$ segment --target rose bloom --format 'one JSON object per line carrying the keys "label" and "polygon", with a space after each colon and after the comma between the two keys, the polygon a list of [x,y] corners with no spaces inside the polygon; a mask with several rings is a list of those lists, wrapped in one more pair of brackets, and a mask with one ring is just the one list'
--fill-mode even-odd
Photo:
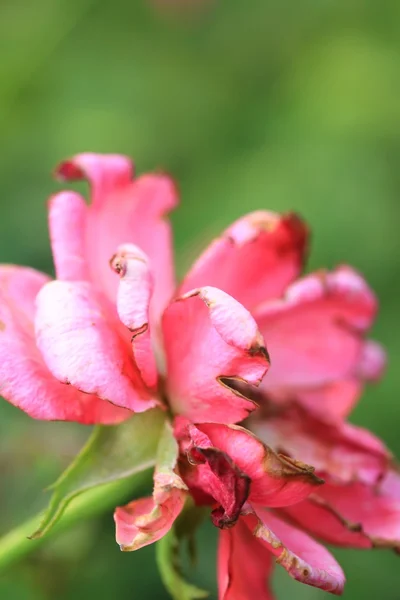
{"label": "rose bloom", "polygon": [[210,506],[212,522],[220,529],[218,560],[219,599],[223,600],[272,599],[268,580],[275,562],[283,566],[293,578],[336,594],[342,593],[345,579],[339,563],[314,538],[344,547],[367,548],[382,546],[398,548],[400,536],[400,481],[385,445],[367,431],[345,422],[367,381],[379,379],[385,363],[384,352],[378,344],[365,338],[377,311],[375,296],[359,273],[347,266],[300,277],[307,252],[308,230],[298,216],[259,211],[239,219],[206,249],[177,287],[174,280],[171,231],[167,215],[177,204],[177,192],[170,178],[160,173],[133,178],[131,162],[123,156],[82,154],[59,165],[57,173],[63,180],[88,178],[92,190],[90,207],[78,193],[63,191],[49,199],[49,227],[56,273],[55,281],[30,268],[3,265],[0,270],[0,384],[3,397],[36,419],[114,424],[154,407],[168,408],[172,417],[164,435],[171,452],[161,453],[154,472],[154,495],[115,509],[116,538],[123,550],[134,550],[160,539],[171,527],[190,496],[197,505]]}

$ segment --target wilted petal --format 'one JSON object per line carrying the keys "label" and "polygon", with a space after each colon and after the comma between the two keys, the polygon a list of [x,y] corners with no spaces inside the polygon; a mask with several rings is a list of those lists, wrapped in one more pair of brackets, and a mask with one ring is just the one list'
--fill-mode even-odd
{"label": "wilted petal", "polygon": [[304,501],[289,507],[279,509],[279,514],[282,518],[287,519],[298,527],[325,542],[343,547],[358,548],[371,548],[373,544],[370,538],[365,534],[360,523],[347,520],[327,502],[315,493]]}
{"label": "wilted petal", "polygon": [[157,541],[169,531],[184,505],[185,494],[182,490],[172,489],[166,493],[162,503],[157,504],[152,496],[134,501],[123,507],[118,507],[115,512],[114,517],[116,525],[116,539],[122,551],[133,551]]}
{"label": "wilted petal", "polygon": [[[284,300],[266,303],[255,311],[254,315],[267,342],[273,361],[268,377],[264,380],[262,388],[269,396],[277,400],[296,399],[308,408],[326,419],[341,418],[348,413],[359,394],[359,387],[353,387],[354,399],[350,389],[339,390],[339,399],[335,402],[335,393],[328,394],[330,387],[341,382],[349,382],[371,377],[375,379],[380,368],[376,368],[376,362],[383,362],[375,355],[375,360],[365,359],[371,348],[365,346],[364,333],[371,326],[376,310],[376,301],[374,295],[360,275],[348,267],[341,267],[331,273],[317,273],[307,276],[290,287]],[[365,366],[370,362],[375,363],[375,368]]]}
{"label": "wilted petal", "polygon": [[176,471],[178,452],[178,446],[173,436],[170,425],[166,422],[157,453],[157,462],[154,477],[154,485],[153,496],[134,501],[123,507],[118,507],[115,512],[114,517],[116,525],[116,539],[122,551],[133,551],[156,541],[165,535],[170,529],[183,508],[187,493],[187,487]]}
{"label": "wilted petal", "polygon": [[314,475],[314,468],[275,452],[247,430],[239,426],[207,423],[197,425],[198,429],[208,437],[210,446],[217,448],[231,458],[240,470],[244,472],[251,480],[251,484],[249,502],[272,507],[289,505],[301,501],[324,482]]}
{"label": "wilted petal", "polygon": [[146,389],[131,355],[131,348],[113,326],[111,316],[99,299],[90,283],[80,282],[53,281],[43,287],[37,297],[37,312],[35,322],[37,344],[49,369],[58,380],[72,385],[85,393],[94,394],[117,405],[137,412],[141,412],[155,406],[156,402]]}
{"label": "wilted petal", "polygon": [[[392,485],[388,486],[384,484],[375,488],[361,483],[351,483],[347,485],[326,485],[317,494],[345,519],[355,523],[359,523],[365,535],[369,537],[374,546],[393,547],[400,551],[400,499]],[[391,491],[395,494],[390,495]]]}
{"label": "wilted petal", "polygon": [[256,536],[276,557],[276,562],[285,568],[289,575],[302,583],[313,586],[338,595],[342,593],[345,581],[345,576],[340,566],[329,552],[304,532],[281,520],[267,510],[257,508],[256,515],[252,514],[243,518]]}
{"label": "wilted petal", "polygon": [[146,255],[134,245],[126,245],[119,247],[111,262],[111,266],[120,276],[120,283],[117,298],[117,310],[122,323],[127,327],[132,334],[132,343],[134,358],[143,379],[148,387],[153,388],[157,385],[157,369],[152,347],[152,343],[150,334],[149,307],[153,289],[153,280]]}
{"label": "wilted petal", "polygon": [[280,298],[287,286],[299,275],[306,254],[308,233],[305,224],[294,214],[281,215],[265,211],[257,211],[239,219],[211,244],[195,263],[185,278],[180,289],[181,294],[205,285],[210,285],[221,289],[232,296],[249,309],[268,299]]}
{"label": "wilted petal", "polygon": [[250,599],[257,600],[273,600],[273,596],[268,584],[268,580],[272,573],[273,566],[271,553],[261,544],[254,537],[249,529],[243,522],[239,521],[233,528],[221,531],[219,535],[218,560],[218,584],[219,600],[246,600]]}
{"label": "wilted petal", "polygon": [[188,463],[183,476],[190,489],[197,495],[199,491],[217,502],[219,506],[212,512],[212,520],[215,525],[222,528],[230,527],[235,524],[247,499],[251,502],[267,506],[284,506],[301,501],[311,493],[322,481],[315,476],[312,468],[275,453],[242,427],[206,423],[195,426],[179,417],[176,421],[175,434],[180,443],[181,451],[187,453]]}
{"label": "wilted petal", "polygon": [[171,303],[164,314],[163,321],[163,331],[167,358],[168,390],[171,406],[174,412],[185,416],[193,421],[234,422],[242,420],[255,408],[254,403],[229,387],[229,380],[241,380],[253,385],[259,384],[269,365],[268,356],[254,320],[248,311],[230,296],[215,288],[205,287],[188,293]]}
{"label": "wilted petal", "polygon": [[10,402],[24,411],[34,418],[46,420],[62,420],[75,421],[88,424],[97,423],[110,424],[119,422],[127,418],[131,413],[110,404],[93,395],[85,394],[72,387],[60,383],[48,370],[36,345],[33,322],[35,315],[35,299],[38,293],[48,282],[48,277],[32,269],[2,265],[0,269],[0,394]]}
{"label": "wilted petal", "polygon": [[[144,175],[132,181],[132,164],[127,157],[116,155],[80,154],[61,164],[56,173],[64,180],[87,178],[90,182],[92,203],[88,210],[85,231],[77,230],[76,235],[81,235],[80,245],[85,247],[85,255],[88,267],[88,278],[105,291],[111,299],[115,300],[117,289],[117,282],[109,268],[108,263],[116,248],[122,244],[132,243],[140,247],[150,259],[155,277],[155,286],[151,309],[153,317],[158,318],[174,290],[174,281],[171,232],[169,224],[164,217],[177,203],[177,195],[174,184],[168,176],[160,174]],[[63,207],[63,218],[69,221],[68,211],[74,209],[65,203]],[[56,230],[51,239],[56,238]],[[52,202],[58,202],[57,196]]]}
{"label": "wilted petal", "polygon": [[349,423],[329,423],[310,414],[299,406],[292,405],[263,418],[255,418],[251,420],[250,427],[262,440],[269,443],[272,447],[313,465],[318,473],[325,479],[332,481],[349,482],[357,480],[372,484],[376,483],[386,472],[391,459],[391,454],[382,442],[369,431]]}

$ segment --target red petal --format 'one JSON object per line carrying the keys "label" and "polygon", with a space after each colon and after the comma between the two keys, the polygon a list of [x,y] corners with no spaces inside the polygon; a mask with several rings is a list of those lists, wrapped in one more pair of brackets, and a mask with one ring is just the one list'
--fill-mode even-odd
{"label": "red petal", "polygon": [[[314,412],[327,420],[341,418],[347,414],[358,397],[360,389],[358,382],[371,376],[375,379],[382,366],[382,353],[374,352],[374,357],[371,361],[371,348],[365,346],[363,335],[371,325],[376,311],[376,299],[360,275],[348,267],[342,267],[331,273],[316,273],[302,279],[288,289],[285,300],[266,303],[255,311],[254,315],[265,338],[273,360],[272,366],[261,388],[277,402],[295,399]],[[347,385],[341,391],[337,385]],[[328,392],[335,385],[335,393]]]}
{"label": "red petal", "polygon": [[235,422],[243,419],[255,408],[255,404],[228,386],[229,380],[243,380],[253,385],[258,385],[266,371],[269,364],[262,338],[252,317],[248,311],[231,297],[216,288],[207,287],[193,291],[170,304],[163,317],[163,331],[167,357],[168,387],[168,394],[173,411],[195,421]]}
{"label": "red petal", "polygon": [[250,598],[254,600],[273,600],[273,596],[267,581],[272,575],[273,562],[270,552],[257,541],[243,522],[239,521],[234,527],[228,530],[222,530],[219,535],[218,560],[218,576],[219,600],[246,600]]}
{"label": "red petal", "polygon": [[276,454],[246,430],[237,426],[228,426],[220,424],[202,424],[195,426],[178,417],[175,427],[175,435],[179,441],[182,453],[186,452],[189,462],[183,472],[184,479],[196,498],[202,493],[211,503],[213,498],[219,506],[213,514],[213,523],[219,527],[230,527],[236,522],[246,500],[266,506],[284,506],[301,501],[311,493],[322,481],[315,476],[311,467]]}
{"label": "red petal", "polygon": [[400,551],[400,496],[391,494],[394,490],[383,485],[377,489],[361,483],[354,483],[346,485],[326,485],[317,494],[345,519],[360,524],[364,533],[376,546],[393,547]]}
{"label": "red petal", "polygon": [[344,547],[357,548],[371,548],[373,544],[370,538],[365,534],[360,523],[347,520],[327,502],[316,493],[302,502],[292,506],[280,509],[278,514],[283,518],[288,520],[293,523],[301,529],[306,531],[312,535],[327,543]]}
{"label": "red petal", "polygon": [[250,424],[251,429],[264,441],[268,441],[274,449],[284,452],[314,466],[317,472],[325,479],[333,481],[348,482],[357,480],[373,484],[377,482],[387,470],[391,457],[390,453],[383,443],[370,432],[360,427],[347,423],[328,423],[308,413],[299,406],[292,405],[264,418],[253,418]]}
{"label": "red petal", "polygon": [[277,557],[276,562],[285,568],[291,577],[301,582],[324,590],[339,595],[343,592],[345,577],[340,566],[328,551],[302,531],[282,521],[265,509],[257,509],[256,514],[243,517],[248,525],[252,529],[255,536]]}
{"label": "red petal", "polygon": [[308,231],[305,225],[295,214],[281,215],[263,210],[246,215],[234,223],[217,239],[211,244],[195,263],[186,276],[180,288],[180,294],[205,285],[210,285],[221,289],[232,296],[250,310],[265,300],[280,297],[286,288],[299,274],[305,257]]}

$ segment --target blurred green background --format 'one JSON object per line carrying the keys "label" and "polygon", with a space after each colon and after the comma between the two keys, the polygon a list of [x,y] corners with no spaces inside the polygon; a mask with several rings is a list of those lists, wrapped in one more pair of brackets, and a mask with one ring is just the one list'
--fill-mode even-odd
{"label": "blurred green background", "polygon": [[[0,261],[30,265],[51,272],[52,268],[46,225],[46,198],[59,187],[49,175],[59,160],[80,151],[123,152],[135,157],[138,172],[159,168],[169,170],[178,180],[183,204],[173,216],[179,273],[212,236],[244,212],[259,208],[299,211],[312,226],[313,240],[310,269],[348,261],[364,273],[381,299],[381,313],[373,335],[388,347],[390,360],[387,375],[379,388],[370,388],[352,417],[355,422],[373,428],[400,457],[398,392],[400,381],[399,297],[400,93],[400,3],[396,0],[282,0],[216,0],[201,10],[192,10],[190,0],[182,11],[169,10],[169,0],[159,0],[159,8],[144,0],[1,0],[0,7]],[[166,598],[156,570],[152,547],[133,554],[121,554],[115,543],[111,514],[52,540],[0,579],[0,598],[7,600],[38,600]],[[36,423],[3,401],[0,405],[0,532],[4,532],[39,510],[47,501],[43,489],[54,480],[88,435],[88,430],[77,425]],[[388,552],[335,551],[349,578],[344,598],[398,600],[400,559]],[[215,530],[206,524],[200,532],[200,561],[195,580],[210,589],[215,600]],[[325,594],[294,582],[279,567],[273,583],[279,599],[317,600]]]}

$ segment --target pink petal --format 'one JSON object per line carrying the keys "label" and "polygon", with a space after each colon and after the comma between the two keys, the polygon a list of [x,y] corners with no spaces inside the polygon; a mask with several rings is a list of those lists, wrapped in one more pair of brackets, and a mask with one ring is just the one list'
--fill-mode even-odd
{"label": "pink petal", "polygon": [[132,343],[134,358],[143,379],[148,387],[155,388],[157,383],[157,369],[155,359],[153,354],[149,320],[149,307],[153,289],[153,281],[146,255],[134,245],[120,246],[110,265],[120,276],[120,282],[117,299],[117,310],[122,323],[132,332]]}
{"label": "pink petal", "polygon": [[380,483],[379,489],[382,495],[391,498],[400,500],[400,472],[392,467],[385,475],[385,476]]}
{"label": "pink petal", "polygon": [[174,437],[170,425],[166,422],[160,441],[157,453],[153,496],[134,501],[123,507],[118,507],[115,512],[114,517],[116,525],[116,538],[118,543],[123,551],[133,551],[156,541],[165,535],[171,528],[175,520],[183,508],[187,493],[187,487],[177,472],[177,462],[179,451],[178,445]]}
{"label": "pink petal", "polygon": [[238,220],[210,245],[195,263],[185,278],[180,289],[180,294],[205,285],[214,286],[228,293],[249,309],[266,300],[280,297],[288,285],[298,276],[305,258],[308,232],[304,223],[294,214],[281,215],[271,212],[259,211],[247,215]]}
{"label": "pink petal", "polygon": [[256,509],[257,518],[253,515],[243,517],[257,538],[277,557],[276,562],[285,568],[291,577],[301,582],[335,594],[340,595],[343,591],[345,580],[344,574],[340,566],[328,551],[302,531],[282,521],[265,509]]}
{"label": "pink petal", "polygon": [[[75,240],[75,245],[84,250],[87,274],[85,279],[89,279],[107,293],[111,300],[115,299],[117,291],[117,282],[108,265],[110,257],[120,245],[132,243],[140,247],[150,259],[155,277],[155,286],[151,309],[154,319],[159,317],[174,289],[174,281],[171,232],[169,224],[165,219],[165,215],[177,205],[177,195],[174,185],[168,176],[160,174],[144,175],[132,181],[132,165],[127,157],[116,155],[80,154],[61,164],[56,173],[63,179],[89,179],[91,186],[92,205],[88,208],[85,227],[81,226],[74,233],[79,240]],[[63,229],[63,222],[74,220],[71,214],[77,207],[56,196],[53,200],[60,208],[50,217],[51,238],[55,240],[59,231]],[[58,247],[57,252],[56,267],[63,263],[62,251]],[[65,256],[70,255],[70,246],[66,239]],[[64,278],[62,268],[58,277]]]}
{"label": "pink petal", "polygon": [[162,504],[157,504],[152,496],[134,501],[123,507],[117,507],[114,514],[114,518],[116,525],[116,539],[122,551],[131,551],[136,550],[159,540],[170,530],[175,520],[180,513],[184,505],[185,495],[182,490],[174,489],[167,492]]}
{"label": "pink petal", "polygon": [[37,312],[35,322],[37,344],[47,366],[55,377],[62,382],[71,384],[83,392],[97,395],[103,399],[136,412],[142,412],[157,404],[146,389],[131,355],[130,348],[123,337],[118,335],[118,330],[113,326],[112,313],[107,311],[89,282],[76,282],[54,281],[43,286],[37,297]]}
{"label": "pink petal", "polygon": [[228,386],[230,380],[243,380],[252,385],[258,385],[265,373],[269,364],[262,338],[258,332],[256,324],[248,311],[231,297],[216,288],[206,287],[191,292],[179,298],[168,306],[163,318],[163,331],[167,358],[168,390],[171,406],[174,412],[185,416],[193,421],[234,422],[242,420],[255,408],[255,404]]}
{"label": "pink petal", "polygon": [[327,543],[337,545],[342,547],[359,548],[371,548],[373,545],[371,540],[364,532],[360,523],[347,520],[327,502],[316,494],[311,496],[302,502],[292,506],[279,509],[279,515],[290,522],[314,536]]}
{"label": "pink petal", "polygon": [[348,423],[329,423],[308,413],[299,406],[292,405],[274,415],[268,416],[264,419],[254,418],[250,424],[251,429],[258,435],[261,440],[266,441],[275,449],[286,453],[314,466],[318,474],[330,481],[349,482],[357,480],[372,484],[376,483],[386,472],[391,459],[391,454],[382,442],[367,430]]}
{"label": "pink petal", "polygon": [[83,281],[88,279],[90,275],[87,262],[85,238],[89,210],[84,200],[79,194],[72,192],[62,192],[50,198],[49,207],[49,224],[51,243],[56,273],[58,279],[70,281]]}
{"label": "pink petal", "polygon": [[212,514],[213,524],[221,528],[230,527],[236,522],[247,499],[252,502],[266,506],[283,506],[303,500],[323,481],[314,476],[312,468],[277,454],[258,440],[248,431],[238,426],[228,426],[220,424],[202,424],[195,426],[178,416],[175,426],[175,434],[180,444],[181,452],[187,455],[188,463],[181,462],[183,477],[194,496],[198,498],[199,492],[205,496],[212,505],[212,498],[218,505]]}
{"label": "pink petal", "polygon": [[[361,396],[363,389],[363,381],[355,376],[351,376],[350,378],[332,382],[324,385],[308,389],[299,388],[292,392],[292,397],[303,407],[318,417],[327,421],[341,421],[349,415]],[[285,401],[289,396],[287,392],[279,393],[274,392],[272,397],[277,401]]]}
{"label": "pink petal", "polygon": [[324,482],[314,475],[314,469],[308,465],[275,453],[270,447],[264,444],[250,432],[240,426],[206,423],[197,426],[199,430],[208,437],[210,446],[217,448],[230,457],[237,467],[251,479],[249,502],[271,507],[290,505],[301,501]]}
{"label": "pink petal", "polygon": [[[271,368],[262,388],[267,394],[276,400],[296,399],[327,419],[341,417],[349,411],[359,392],[359,387],[350,383],[370,376],[376,377],[378,369],[364,366],[372,359],[365,360],[371,346],[366,347],[362,336],[371,325],[376,311],[376,299],[360,275],[348,267],[341,267],[331,273],[318,273],[307,276],[289,288],[284,300],[266,303],[255,311],[254,315],[267,342],[273,361]],[[335,388],[339,395],[338,404],[334,400],[334,396],[328,389],[341,383],[348,384],[345,389]],[[353,393],[349,387],[349,382],[353,387]],[[380,360],[375,358],[375,364]]]}
{"label": "pink petal", "polygon": [[317,494],[345,519],[355,523],[359,523],[364,533],[372,542],[374,546],[393,547],[400,551],[400,495],[389,495],[389,489],[384,486],[376,488],[360,483],[352,483],[347,485],[327,485]]}
{"label": "pink petal", "polygon": [[228,528],[235,524],[238,519],[243,506],[248,497],[251,482],[249,477],[239,469],[228,455],[215,448],[206,448],[202,449],[195,447],[189,454],[192,465],[196,464],[196,468],[186,473],[185,481],[191,490],[195,490],[195,495],[199,491],[216,501],[218,505],[211,513],[211,518],[214,525],[220,528]]}
{"label": "pink petal", "polygon": [[232,529],[220,530],[218,552],[218,582],[219,600],[246,600],[250,599],[257,600],[273,600],[273,596],[267,581],[271,577],[273,565],[270,552],[256,540],[244,523],[240,521]]}
{"label": "pink petal", "polygon": [[386,364],[386,355],[385,351],[380,344],[374,341],[367,340],[363,347],[361,358],[359,365],[359,371],[358,373],[359,377],[368,381],[377,381],[382,377]]}
{"label": "pink petal", "polygon": [[62,420],[75,421],[87,424],[97,423],[110,424],[122,421],[132,414],[128,411],[118,408],[92,395],[84,394],[72,387],[60,383],[48,370],[36,345],[34,333],[35,298],[41,288],[47,284],[48,277],[32,269],[2,265],[0,269],[0,391],[2,396],[34,418],[46,420]]}

